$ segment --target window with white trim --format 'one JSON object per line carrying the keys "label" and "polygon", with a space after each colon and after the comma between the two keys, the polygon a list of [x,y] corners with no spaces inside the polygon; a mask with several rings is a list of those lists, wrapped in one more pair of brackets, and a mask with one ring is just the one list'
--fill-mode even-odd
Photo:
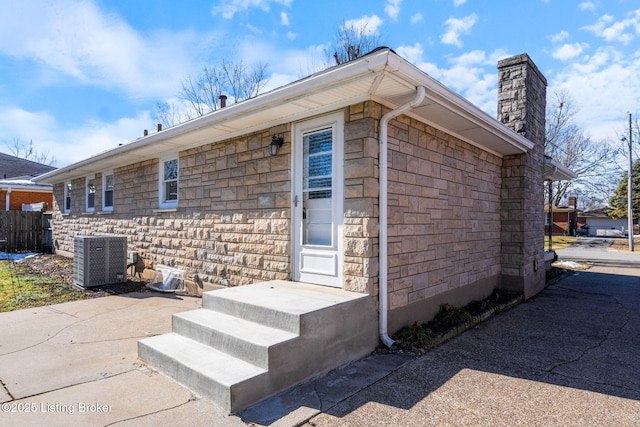
{"label": "window with white trim", "polygon": [[87,177],[86,182],[86,212],[95,212],[95,194],[96,190],[95,177]]}
{"label": "window with white trim", "polygon": [[112,211],[114,203],[114,176],[113,172],[106,172],[102,174],[102,211]]}
{"label": "window with white trim", "polygon": [[159,200],[159,208],[174,208],[178,206],[178,181],[179,165],[178,158],[164,159],[160,163]]}
{"label": "window with white trim", "polygon": [[64,185],[64,212],[67,213],[71,211],[71,192],[72,186],[70,182],[66,182]]}

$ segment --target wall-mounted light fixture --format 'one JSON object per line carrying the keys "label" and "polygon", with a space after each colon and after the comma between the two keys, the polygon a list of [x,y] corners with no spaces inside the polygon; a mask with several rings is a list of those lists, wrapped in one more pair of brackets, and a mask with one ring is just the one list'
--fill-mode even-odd
{"label": "wall-mounted light fixture", "polygon": [[270,143],[268,147],[269,153],[272,156],[276,156],[278,153],[284,142],[283,138],[282,137],[278,137],[274,134]]}

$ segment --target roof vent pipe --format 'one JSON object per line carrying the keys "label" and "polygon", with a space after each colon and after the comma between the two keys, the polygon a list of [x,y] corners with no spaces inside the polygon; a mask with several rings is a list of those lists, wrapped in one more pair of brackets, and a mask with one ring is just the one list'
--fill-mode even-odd
{"label": "roof vent pipe", "polygon": [[148,130],[146,129],[144,129],[143,134],[145,137],[148,136]]}
{"label": "roof vent pipe", "polygon": [[388,306],[388,250],[387,246],[388,242],[388,206],[387,161],[388,155],[387,151],[388,147],[388,124],[390,120],[421,104],[425,97],[425,87],[421,86],[416,88],[416,94],[413,100],[383,115],[380,121],[379,138],[380,151],[379,176],[379,195],[379,213],[380,217],[379,222],[380,227],[379,242],[379,336],[384,345],[391,347],[394,342],[388,335],[388,326],[387,322]]}
{"label": "roof vent pipe", "polygon": [[159,123],[157,125],[157,132],[161,132],[162,130],[162,125],[163,124]]}
{"label": "roof vent pipe", "polygon": [[224,108],[226,107],[226,103],[227,97],[226,95],[221,95],[218,97],[220,101],[220,108]]}

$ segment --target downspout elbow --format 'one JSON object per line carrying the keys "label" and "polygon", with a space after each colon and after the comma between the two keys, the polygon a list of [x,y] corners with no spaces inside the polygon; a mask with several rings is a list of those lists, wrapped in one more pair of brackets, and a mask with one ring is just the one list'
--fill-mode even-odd
{"label": "downspout elbow", "polygon": [[413,100],[383,115],[380,121],[380,137],[379,141],[380,149],[380,158],[379,167],[380,171],[379,186],[379,192],[380,196],[379,203],[380,220],[379,253],[379,335],[380,339],[385,346],[390,347],[395,343],[388,335],[388,323],[387,319],[388,307],[388,252],[387,247],[388,239],[387,230],[388,226],[387,201],[388,196],[387,179],[387,168],[388,124],[390,120],[421,104],[424,99],[426,90],[422,85],[416,89],[416,95]]}

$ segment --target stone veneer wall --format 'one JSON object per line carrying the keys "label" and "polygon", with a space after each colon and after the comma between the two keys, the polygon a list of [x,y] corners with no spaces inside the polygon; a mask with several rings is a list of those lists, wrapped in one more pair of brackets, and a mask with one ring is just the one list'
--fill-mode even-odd
{"label": "stone veneer wall", "polygon": [[368,293],[373,296],[378,296],[378,276],[379,272],[378,253],[379,218],[378,205],[379,184],[378,175],[379,142],[377,128],[377,121],[382,115],[382,107],[375,102],[369,101],[349,107],[345,120],[344,201],[344,277],[345,289]]}
{"label": "stone veneer wall", "polygon": [[440,304],[464,305],[472,300],[485,297],[498,285],[501,268],[500,256],[501,158],[409,117],[401,116],[389,123],[389,291],[391,331],[408,322],[429,320],[437,311]]}
{"label": "stone veneer wall", "polygon": [[499,61],[498,120],[534,143],[534,148],[525,154],[504,157],[503,171],[502,206],[502,286],[523,292],[526,298],[533,296],[545,287],[544,251],[544,175],[543,170],[544,158],[546,93],[547,81],[526,53]]}
{"label": "stone veneer wall", "polygon": [[[243,137],[215,144],[209,144],[179,153],[179,207],[175,209],[158,209],[158,194],[159,160],[155,159],[131,164],[114,170],[114,209],[112,213],[100,211],[102,187],[101,174],[96,174],[96,213],[85,213],[85,176],[72,181],[72,208],[69,214],[60,213],[64,192],[64,183],[54,185],[54,207],[53,230],[55,247],[60,252],[69,254],[73,252],[73,238],[77,235],[92,235],[115,234],[128,236],[129,250],[139,251],[148,269],[153,269],[157,263],[185,269],[189,277],[196,272],[205,284],[231,286],[247,284],[263,280],[290,278],[290,191],[291,185],[290,162],[290,129],[288,124]],[[274,133],[284,135],[285,143],[279,155],[272,157],[268,155],[267,147]]]}
{"label": "stone veneer wall", "polygon": [[[179,209],[158,210],[158,159],[134,163],[114,170],[114,209],[112,213],[100,212],[102,192],[102,174],[96,174],[96,213],[85,213],[85,176],[72,181],[72,210],[70,214],[61,214],[64,183],[54,185],[54,217],[53,222],[55,246],[60,253],[72,254],[74,235],[127,234],[130,250],[138,251],[150,270],[158,263],[186,270],[188,277],[197,272],[204,285],[234,286],[275,279],[289,280],[291,273],[291,139],[289,124],[217,144],[209,144],[179,153]],[[369,218],[377,208],[377,158],[378,152],[375,125],[370,109],[381,111],[375,103],[360,103],[345,110],[345,162],[344,289],[373,294],[377,280],[377,253],[374,249],[378,231],[377,218]],[[267,147],[274,133],[284,135],[285,143],[277,157],[268,156]]]}
{"label": "stone veneer wall", "polygon": [[[101,175],[96,173],[96,213],[84,214],[84,177],[73,181],[72,213],[62,216],[57,205],[63,198],[63,183],[54,186],[54,238],[58,251],[72,252],[74,235],[123,234],[129,236],[129,250],[139,251],[149,268],[163,264],[185,269],[189,275],[197,272],[205,284],[233,286],[265,280],[290,278],[291,224],[291,135],[289,124],[232,140],[191,149],[180,153],[179,209],[158,211],[158,159],[126,165],[115,170],[114,213],[101,213]],[[497,285],[501,269],[501,177],[502,159],[406,116],[391,121],[389,131],[389,219],[389,294],[392,313],[411,305],[428,321],[441,302],[461,304],[484,296]],[[344,289],[378,295],[378,160],[379,156],[378,125],[384,109],[380,104],[368,100],[345,109],[344,213]],[[285,144],[277,157],[268,156],[266,148],[273,133],[285,136]],[[391,318],[397,325],[415,320],[413,310]],[[426,300],[434,301],[430,312],[424,308]],[[457,298],[448,298],[458,290]]]}

